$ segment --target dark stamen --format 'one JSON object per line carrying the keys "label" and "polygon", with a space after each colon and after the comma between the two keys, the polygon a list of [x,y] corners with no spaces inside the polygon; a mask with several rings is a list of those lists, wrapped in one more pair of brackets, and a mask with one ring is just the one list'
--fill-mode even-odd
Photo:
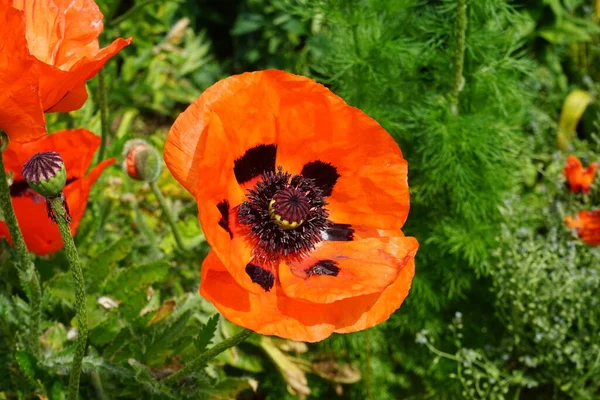
{"label": "dark stamen", "polygon": [[305,164],[302,170],[301,175],[307,178],[315,180],[315,185],[321,189],[323,197],[330,196],[337,181],[340,176],[336,168],[332,165],[318,160]]}
{"label": "dark stamen", "polygon": [[251,180],[267,172],[275,172],[276,153],[277,147],[274,145],[268,145],[262,144],[246,151],[243,156],[235,160],[234,165],[234,174],[239,184],[242,184]]}
{"label": "dark stamen", "polygon": [[253,283],[259,284],[264,290],[268,292],[273,287],[275,278],[273,273],[252,263],[248,263],[246,266],[245,271],[251,279]]}
{"label": "dark stamen", "polygon": [[315,275],[320,275],[337,276],[340,270],[336,261],[330,260],[321,260],[318,262],[304,271],[310,276]]}
{"label": "dark stamen", "polygon": [[224,200],[217,204],[218,209],[221,214],[221,218],[218,223],[229,235],[231,239],[233,236],[229,223],[229,214],[230,206],[228,200]]}

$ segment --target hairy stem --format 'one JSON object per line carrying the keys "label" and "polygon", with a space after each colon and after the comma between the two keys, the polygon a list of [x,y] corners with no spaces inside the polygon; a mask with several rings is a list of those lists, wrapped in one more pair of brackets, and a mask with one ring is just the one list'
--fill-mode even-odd
{"label": "hairy stem", "polygon": [[164,380],[164,384],[174,383],[192,372],[200,368],[213,358],[226,350],[239,344],[252,335],[253,331],[244,328],[243,330],[229,338],[224,340],[201,354],[184,367],[171,375]]}
{"label": "hairy stem", "polygon": [[14,211],[10,195],[10,191],[4,166],[3,154],[0,150],[0,206],[18,257],[19,278],[27,296],[29,297],[30,307],[28,343],[34,354],[38,354],[40,348],[39,344],[41,312],[41,300],[42,294],[39,276],[31,257],[28,251]]}
{"label": "hairy stem", "polygon": [[152,190],[159,203],[165,217],[172,230],[174,236],[177,244],[180,249],[184,251],[188,250],[187,246],[185,245],[183,241],[175,220],[171,211],[156,181],[152,181],[154,182],[149,183]]}
{"label": "hairy stem", "polygon": [[85,285],[81,262],[68,225],[67,212],[63,204],[64,200],[64,196],[60,195],[55,197],[47,199],[54,213],[55,222],[58,224],[59,229],[64,245],[65,252],[75,285],[76,305],[76,314],[78,326],[78,332],[76,348],[71,367],[71,372],[69,381],[68,400],[76,400],[78,395],[82,361],[85,354],[87,338],[87,320],[86,297]]}
{"label": "hairy stem", "polygon": [[459,93],[463,90],[465,83],[465,79],[463,74],[464,68],[464,61],[466,45],[466,33],[467,25],[466,4],[466,0],[457,0],[456,38],[456,45],[454,59],[454,83],[451,101],[451,111],[454,115],[458,115],[459,103]]}
{"label": "hairy stem", "polygon": [[101,128],[101,138],[102,138],[100,146],[98,153],[98,163],[104,159],[104,154],[106,150],[106,146],[108,138],[110,134],[109,113],[107,100],[106,97],[106,85],[104,71],[103,69],[100,69],[97,75],[98,77],[98,93],[97,97],[100,110]]}

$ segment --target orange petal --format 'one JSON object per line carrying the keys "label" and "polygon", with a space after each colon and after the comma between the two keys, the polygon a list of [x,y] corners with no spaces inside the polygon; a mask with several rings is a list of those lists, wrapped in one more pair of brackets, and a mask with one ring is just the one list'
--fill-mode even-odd
{"label": "orange petal", "polygon": [[87,100],[88,95],[85,83],[81,83],[81,84],[77,86],[71,91],[67,93],[63,99],[59,101],[56,105],[47,110],[46,112],[67,112],[81,108]]}
{"label": "orange petal", "polygon": [[92,161],[95,152],[100,145],[101,139],[91,132],[85,129],[74,129],[72,130],[63,130],[43,137],[35,141],[23,144],[10,142],[4,153],[5,166],[6,170],[14,174],[14,180],[22,180],[21,170],[23,165],[30,157],[39,152],[46,151],[55,151],[62,155],[65,165],[68,178],[79,178],[83,177]]}
{"label": "orange petal", "polygon": [[577,230],[578,235],[583,241],[589,245],[594,246],[600,245],[600,211],[588,211],[584,210],[579,212],[577,216],[573,217],[569,216],[565,217],[565,222],[569,228]]}
{"label": "orange petal", "polygon": [[[306,300],[316,303],[329,303],[350,297],[381,292],[396,280],[400,272],[410,260],[414,258],[419,244],[415,238],[399,236],[391,237],[372,237],[346,242],[321,242],[316,250],[300,262],[282,263],[279,269],[279,277],[284,293],[289,297]],[[335,262],[335,268],[339,268],[336,276],[310,274],[310,268],[316,265],[324,260]]]}
{"label": "orange petal", "polygon": [[68,70],[63,70],[36,60],[40,73],[40,84],[44,109],[49,112],[58,111],[72,111],[76,108],[71,109],[66,105],[75,106],[79,103],[71,100],[66,102],[67,97],[71,91],[76,90],[79,94],[73,95],[76,100],[80,100],[82,91],[81,86],[85,81],[94,77],[97,73],[111,57],[124,47],[131,43],[132,39],[117,39],[109,46],[101,50],[92,57],[85,57],[79,60]]}
{"label": "orange petal", "polygon": [[215,253],[211,251],[203,263],[200,293],[215,305],[220,312],[230,321],[265,335],[274,335],[298,341],[316,342],[324,339],[334,332],[349,332],[365,329],[386,320],[400,305],[408,293],[414,270],[414,264],[412,260],[401,270],[396,281],[381,293],[354,297],[327,304],[318,304],[286,297],[280,287],[275,286],[272,291],[253,294],[241,288],[224,268]]}
{"label": "orange petal", "polygon": [[271,86],[265,83],[267,76],[261,72],[233,76],[218,82],[207,90],[178,117],[169,132],[165,147],[165,161],[172,174],[190,193],[195,194],[197,189],[204,187],[206,182],[212,180],[213,174],[223,175],[219,168],[227,168],[228,178],[233,176],[233,161],[243,156],[247,150],[260,144],[275,144],[278,127],[276,118],[278,105],[278,96]]}
{"label": "orange petal", "polygon": [[5,2],[0,5],[0,65],[0,124],[0,128],[6,132],[11,141],[24,142],[33,140],[46,134],[45,119],[40,98],[40,91],[38,77],[38,72],[28,51],[25,35],[25,18],[22,12],[13,8]]}

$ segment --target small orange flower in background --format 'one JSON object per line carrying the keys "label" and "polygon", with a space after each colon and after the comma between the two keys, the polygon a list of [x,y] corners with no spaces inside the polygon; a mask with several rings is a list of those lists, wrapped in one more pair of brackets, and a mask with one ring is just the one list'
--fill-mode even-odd
{"label": "small orange flower in background", "polygon": [[11,140],[26,142],[40,137],[46,133],[44,112],[66,112],[79,109],[87,99],[85,81],[94,77],[108,59],[130,43],[132,39],[118,39],[101,50],[97,38],[103,29],[102,16],[97,5],[91,0],[0,0],[0,88],[0,128],[6,132]]}
{"label": "small orange flower in background", "polygon": [[[59,131],[35,141],[23,144],[11,141],[4,153],[5,170],[13,174],[13,182],[10,188],[11,197],[17,218],[29,251],[39,255],[49,254],[57,251],[64,246],[57,226],[48,217],[45,199],[31,189],[21,174],[22,167],[27,160],[35,154],[44,151],[54,151],[59,153],[63,158],[67,173],[67,182],[63,191],[71,213],[72,221],[70,227],[73,234],[77,231],[78,225],[85,211],[91,187],[106,167],[114,163],[116,159],[109,159],[102,162],[93,168],[87,176],[85,174],[101,141],[99,137],[84,129]],[[0,222],[0,236],[10,240],[8,228],[4,222]]]}
{"label": "small orange flower in background", "polygon": [[409,198],[407,164],[397,144],[378,123],[313,80],[281,71],[269,70],[233,76],[218,82],[202,94],[176,121],[169,133],[165,147],[165,161],[175,178],[195,196],[204,233],[212,249],[202,265],[201,293],[230,321],[263,334],[310,342],[322,340],[335,332],[344,333],[362,330],[386,320],[401,304],[408,293],[414,273],[414,259],[418,246],[416,239],[404,236],[400,229],[408,216]]}
{"label": "small orange flower in background", "polygon": [[586,193],[589,191],[595,176],[597,168],[597,164],[594,162],[590,163],[588,167],[584,169],[580,160],[575,156],[572,155],[568,156],[566,165],[564,169],[564,174],[572,192],[574,193],[581,192]]}
{"label": "small orange flower in background", "polygon": [[580,211],[577,216],[573,217],[569,216],[565,217],[565,222],[569,228],[576,229],[579,237],[582,240],[589,245],[594,246],[600,245],[600,211]]}

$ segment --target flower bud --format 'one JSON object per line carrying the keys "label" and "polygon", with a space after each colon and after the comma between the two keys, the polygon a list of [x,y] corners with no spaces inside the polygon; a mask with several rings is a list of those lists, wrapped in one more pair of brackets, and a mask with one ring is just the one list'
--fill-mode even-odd
{"label": "flower bud", "polygon": [[62,158],[59,153],[52,151],[38,153],[32,156],[24,165],[22,169],[22,174],[25,179],[33,190],[43,196],[48,197],[54,197],[61,194],[67,179],[65,166]]}
{"label": "flower bud", "polygon": [[145,141],[140,139],[134,139],[129,141],[125,144],[124,153],[125,160],[123,167],[124,169],[131,178],[148,182],[152,182],[156,180],[160,174],[162,169],[162,161],[159,153],[155,148]]}

